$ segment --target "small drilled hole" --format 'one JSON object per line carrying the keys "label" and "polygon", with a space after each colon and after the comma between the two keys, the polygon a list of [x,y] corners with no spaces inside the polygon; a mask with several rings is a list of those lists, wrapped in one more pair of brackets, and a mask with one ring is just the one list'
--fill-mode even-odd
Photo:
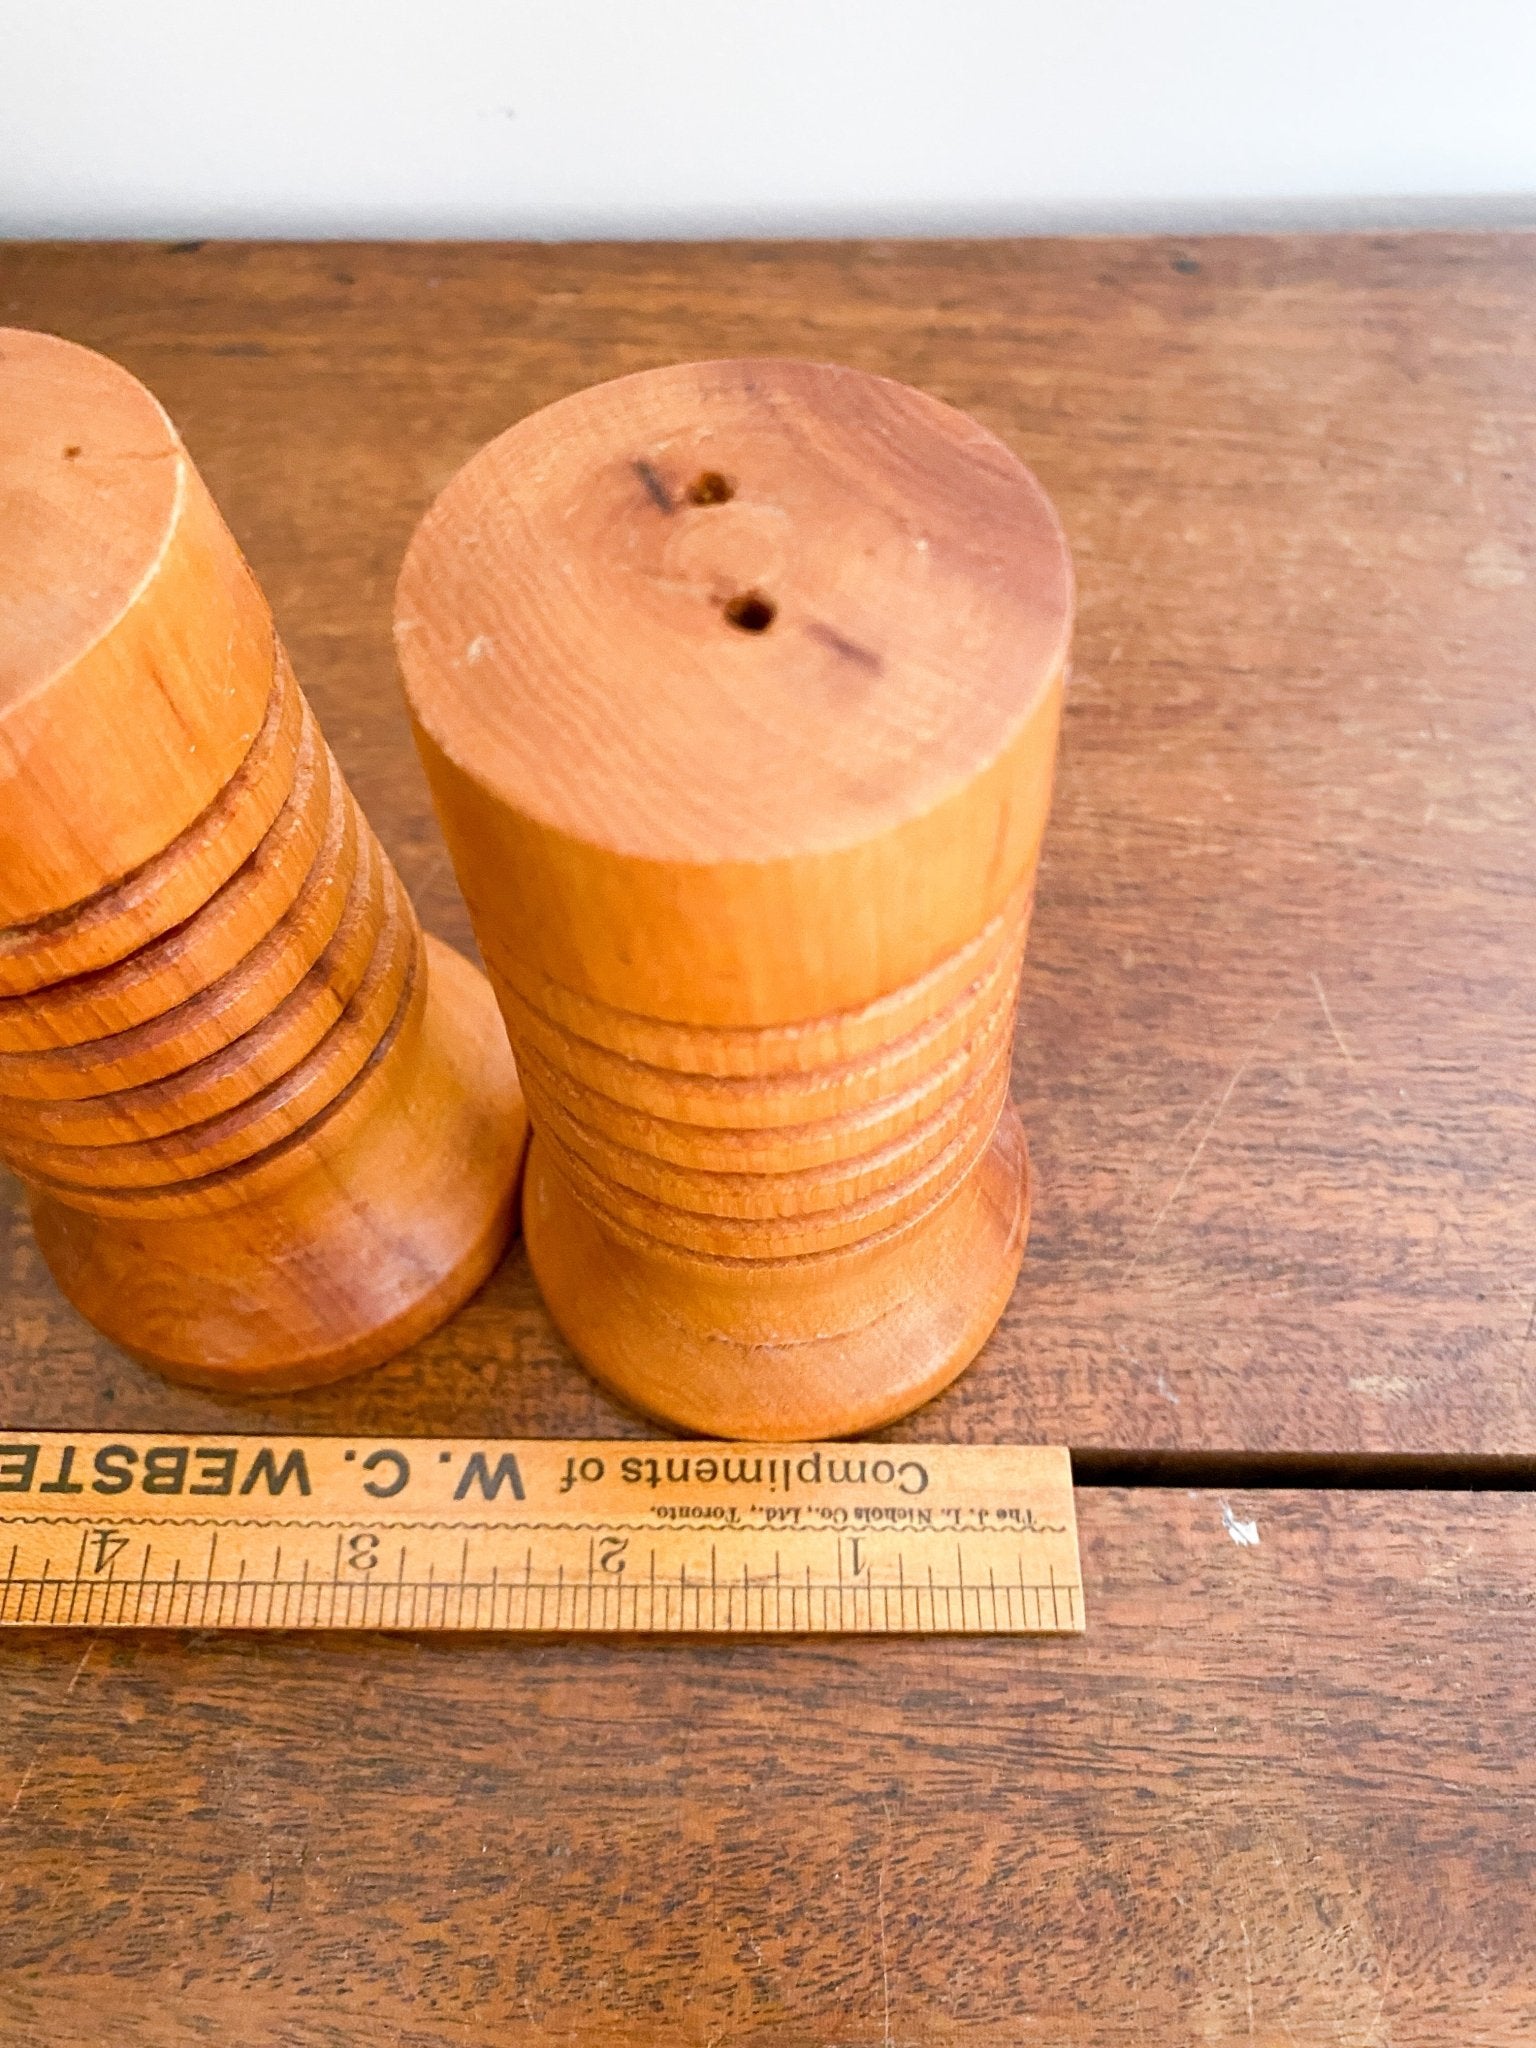
{"label": "small drilled hole", "polygon": [[771,600],[756,591],[747,591],[731,598],[724,606],[725,617],[732,625],[745,632],[762,633],[774,622],[777,608]]}
{"label": "small drilled hole", "polygon": [[688,487],[686,494],[689,503],[698,506],[710,506],[728,502],[735,496],[735,486],[731,479],[717,471],[709,470],[699,474]]}

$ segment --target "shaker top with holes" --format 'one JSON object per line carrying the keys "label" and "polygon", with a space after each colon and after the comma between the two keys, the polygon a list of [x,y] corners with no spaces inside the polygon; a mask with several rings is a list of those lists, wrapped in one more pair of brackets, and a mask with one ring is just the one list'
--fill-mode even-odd
{"label": "shaker top with holes", "polygon": [[1073,613],[1070,557],[1050,503],[1018,458],[976,422],[923,393],[862,372],[780,358],[685,364],[619,379],[551,405],[489,443],[445,489],[417,532],[400,578],[396,635],[410,703],[461,873],[516,895],[509,941],[532,967],[603,999],[692,1023],[775,1024],[870,1000],[908,980],[968,938],[1015,888],[1036,853],[1048,798],[1050,744]]}

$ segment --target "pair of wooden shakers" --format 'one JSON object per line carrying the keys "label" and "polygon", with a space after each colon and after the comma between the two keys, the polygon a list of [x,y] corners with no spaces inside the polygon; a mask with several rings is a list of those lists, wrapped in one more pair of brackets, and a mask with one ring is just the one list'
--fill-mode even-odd
{"label": "pair of wooden shakers", "polygon": [[747,1437],[808,1437],[870,1428],[926,1400],[975,1356],[1013,1287],[1028,1222],[1027,1162],[1008,1088],[1018,978],[1049,795],[1072,606],[1068,553],[1047,500],[1011,453],[967,417],[893,382],[780,359],[691,364],[629,377],[548,406],[486,447],[447,487],[416,530],[398,587],[396,638],[416,735],[491,982],[420,928],[295,683],[262,596],[163,411],[126,371],[55,337],[0,330],[0,1154],[27,1183],[39,1243],[64,1292],[112,1339],[176,1377],[226,1386],[302,1387],[378,1362],[432,1328],[484,1280],[507,1242],[531,1112],[521,1211],[531,1262],[554,1318],[593,1374],[635,1405],[681,1428]]}

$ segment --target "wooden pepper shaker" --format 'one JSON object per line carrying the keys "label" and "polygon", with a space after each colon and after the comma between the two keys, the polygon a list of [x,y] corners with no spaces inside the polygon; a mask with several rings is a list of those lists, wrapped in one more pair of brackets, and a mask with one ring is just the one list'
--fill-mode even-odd
{"label": "wooden pepper shaker", "polygon": [[1022,1256],[1028,1209],[1025,1145],[1007,1094],[1017,983],[1052,775],[1072,607],[1070,559],[1049,502],[1013,455],[974,421],[911,389],[845,369],[779,359],[679,365],[618,380],[549,406],[482,449],[444,490],[414,535],[397,591],[397,647],[434,798],[518,1058],[534,1125],[523,1221],[533,1267],[555,1319],[594,1374],[642,1409],[688,1429],[766,1439],[843,1433],[887,1422],[934,1394],[971,1361],[1007,1300]]}
{"label": "wooden pepper shaker", "polygon": [[423,934],[391,866],[347,788],[289,668],[263,597],[163,410],[124,369],[54,336],[0,329],[0,1156],[27,1182],[38,1241],[64,1292],[109,1336],[179,1379],[236,1387],[307,1386],[374,1363],[427,1332],[484,1279],[509,1234],[524,1122],[515,1072],[488,986],[464,960]]}

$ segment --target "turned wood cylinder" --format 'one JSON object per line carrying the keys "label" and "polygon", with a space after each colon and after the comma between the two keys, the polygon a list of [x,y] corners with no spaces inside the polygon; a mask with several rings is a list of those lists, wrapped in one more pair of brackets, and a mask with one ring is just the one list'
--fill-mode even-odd
{"label": "turned wood cylinder", "polygon": [[487,1276],[510,1230],[524,1118],[515,1073],[488,985],[464,960],[423,935],[392,867],[346,786],[289,666],[262,595],[163,410],[123,368],[57,337],[0,329],[0,1155],[27,1183],[38,1242],[62,1289],[109,1337],[176,1377],[210,1385],[305,1386],[378,1362],[436,1324]]}
{"label": "turned wood cylinder", "polygon": [[1069,556],[1050,504],[1019,460],[975,422],[915,390],[845,369],[776,359],[690,364],[624,378],[554,404],[490,443],[450,482],[417,529],[398,585],[396,645],[434,798],[519,1062],[534,1127],[523,1223],[534,1269],[555,1319],[594,1374],[643,1410],[695,1431],[773,1439],[844,1433],[888,1421],[934,1394],[974,1357],[1007,1300],[1022,1256],[1029,1207],[1024,1139],[1007,1100],[1016,992],[1052,775],[1073,600]]}

